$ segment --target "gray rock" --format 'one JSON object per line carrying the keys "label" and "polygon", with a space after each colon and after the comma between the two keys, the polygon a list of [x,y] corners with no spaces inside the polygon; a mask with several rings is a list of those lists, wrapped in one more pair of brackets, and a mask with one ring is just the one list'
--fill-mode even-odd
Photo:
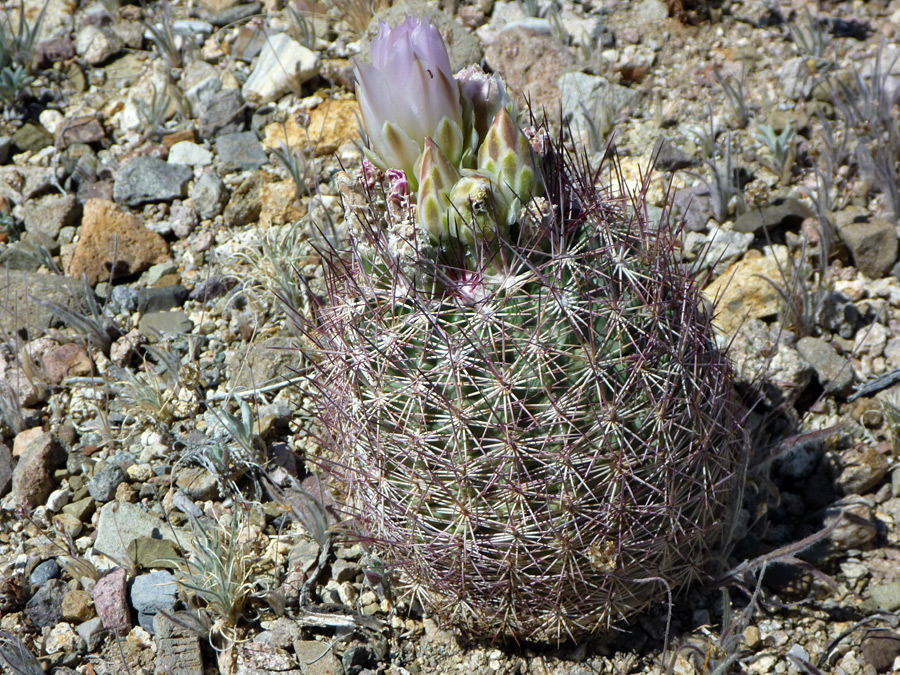
{"label": "gray rock", "polygon": [[811,476],[821,461],[821,451],[818,444],[811,443],[797,445],[778,457],[776,464],[781,475],[794,480],[801,480]]}
{"label": "gray rock", "polygon": [[829,543],[838,551],[861,548],[873,541],[877,534],[877,523],[872,505],[868,500],[858,497],[852,497],[840,501],[825,509],[824,525],[828,526],[839,519],[839,523],[831,532],[828,537]]}
{"label": "gray rock", "polygon": [[[752,234],[729,231],[713,225],[705,237],[698,259],[692,268],[696,270],[705,269],[733,262],[747,252],[754,238]],[[698,236],[703,236],[698,233],[689,233],[687,237]]]}
{"label": "gray rock", "polygon": [[303,675],[296,662],[289,652],[265,643],[254,641],[239,644],[236,649],[237,675],[269,675],[274,672],[286,675]]}
{"label": "gray rock", "polygon": [[18,460],[12,475],[12,499],[15,504],[25,503],[32,507],[42,504],[50,493],[55,483],[54,474],[55,470],[65,465],[66,459],[66,452],[56,438],[49,432],[44,432],[30,440],[26,445]]}
{"label": "gray rock", "polygon": [[860,319],[860,314],[854,303],[841,293],[833,292],[827,296],[824,300],[818,321],[822,328],[845,339],[852,339],[856,332]]}
{"label": "gray rock", "polygon": [[668,141],[661,139],[657,144],[654,152],[655,160],[654,168],[665,171],[674,171],[695,166],[700,162],[696,159],[672,143]]}
{"label": "gray rock", "polygon": [[152,288],[140,289],[137,293],[137,308],[141,313],[164,312],[182,306],[187,298],[188,292],[184,286],[178,285],[173,285],[160,288]]}
{"label": "gray rock", "polygon": [[200,7],[200,14],[214,26],[219,27],[223,27],[238,23],[242,20],[258,14],[262,11],[263,7],[261,3],[253,2],[255,3],[241,4],[226,8],[216,12],[209,12]]}
{"label": "gray rock", "polygon": [[85,642],[88,652],[94,651],[102,641],[105,636],[105,631],[101,617],[95,617],[78,625],[75,630],[81,639]]}
{"label": "gray rock", "polygon": [[226,363],[231,371],[231,384],[239,390],[265,386],[292,377],[301,364],[299,353],[292,348],[294,342],[289,338],[273,337],[254,345],[250,345],[230,354],[226,358]]}
{"label": "gray rock", "polygon": [[191,166],[207,166],[211,164],[213,160],[213,154],[204,147],[189,141],[182,141],[172,146],[166,161],[171,164],[181,164]]}
{"label": "gray rock", "polygon": [[890,464],[888,459],[874,448],[868,448],[860,451],[852,448],[841,455],[839,465],[839,471],[835,479],[835,485],[840,492],[847,495],[867,493],[877,486],[887,475]]}
{"label": "gray rock", "polygon": [[261,189],[261,181],[257,172],[251,172],[234,190],[224,211],[224,218],[226,227],[231,228],[240,227],[257,221],[260,215],[262,206],[260,193]]}
{"label": "gray rock", "polygon": [[52,194],[33,201],[25,211],[24,225],[27,231],[40,237],[45,237],[52,241],[57,241],[62,227],[75,226],[79,223],[81,208],[73,194]]}
{"label": "gray rock", "polygon": [[29,583],[34,588],[40,587],[49,580],[57,578],[60,573],[60,569],[57,560],[49,559],[36,566],[29,577]]}
{"label": "gray rock", "polygon": [[126,481],[127,475],[123,468],[119,464],[104,463],[97,469],[87,485],[90,496],[96,501],[104,503],[113,499],[120,484]]}
{"label": "gray rock", "polygon": [[[199,640],[196,635],[180,635],[169,637],[158,637],[159,630],[157,626],[157,639],[156,673],[169,673],[173,675],[204,675],[203,663]],[[158,625],[161,615],[157,614],[155,620]]]}
{"label": "gray rock", "polygon": [[0,497],[4,496],[11,486],[14,464],[12,455],[8,447],[0,442]]}
{"label": "gray rock", "polygon": [[63,621],[62,604],[64,598],[69,589],[68,584],[59,579],[50,579],[41,585],[26,604],[24,612],[30,621],[38,627],[55,626]]}
{"label": "gray rock", "polygon": [[126,285],[120,286],[114,286],[109,292],[108,300],[109,302],[108,306],[110,310],[117,314],[119,313],[132,312],[138,309],[138,291],[130,286]]}
{"label": "gray rock", "polygon": [[242,132],[233,134],[224,134],[217,137],[215,144],[217,153],[225,168],[231,171],[256,170],[267,163],[268,159],[262,146],[253,132]]}
{"label": "gray rock", "polygon": [[223,180],[215,174],[207,172],[203,174],[194,184],[191,194],[191,199],[197,213],[201,218],[208,219],[214,218],[222,212],[228,200],[228,192]]}
{"label": "gray rock", "polygon": [[850,222],[838,223],[838,232],[841,239],[849,249],[856,267],[869,278],[876,279],[883,277],[889,272],[897,260],[898,246],[898,237],[895,224],[879,217],[866,220],[855,219]]}
{"label": "gray rock", "polygon": [[293,39],[286,33],[280,33],[269,36],[264,45],[254,68],[242,87],[242,95],[246,100],[259,104],[275,101],[291,91],[300,91],[302,85],[319,74],[319,62],[317,54]]}
{"label": "gray rock", "polygon": [[304,675],[344,675],[343,665],[334,653],[334,650],[329,648],[327,644],[313,640],[298,640],[293,643],[294,652],[303,669]]}
{"label": "gray rock", "polygon": [[77,309],[78,284],[73,284],[71,291],[67,282],[73,281],[57,275],[33,274],[25,272],[4,269],[0,277],[0,297],[3,301],[3,310],[0,310],[0,334],[11,335],[15,334],[21,329],[27,330],[29,334],[42,335],[55,319],[55,314],[46,306],[39,304],[38,300],[57,303],[69,308]]}
{"label": "gray rock", "polygon": [[120,37],[110,28],[87,25],[77,31],[75,47],[76,53],[80,56],[90,65],[96,65],[101,64],[120,52],[124,45]]}
{"label": "gray rock", "polygon": [[764,207],[748,211],[740,216],[735,220],[733,229],[737,232],[752,233],[757,234],[769,229],[780,227],[796,229],[805,218],[813,217],[814,213],[804,204],[795,198],[790,197],[786,198],[777,198]]}
{"label": "gray rock", "polygon": [[889,612],[893,612],[900,609],[900,582],[890,582],[888,583],[872,585],[869,589],[869,596],[880,610]]}
{"label": "gray rock", "polygon": [[142,506],[125,502],[109,502],[101,508],[96,528],[97,536],[94,545],[94,552],[108,555],[113,561],[126,559],[127,555],[126,549],[130,543],[139,538],[144,537],[169,540],[176,544],[180,541],[188,544],[191,540],[191,534],[176,527],[177,539],[168,525],[155,515],[147,512]]}
{"label": "gray rock", "polygon": [[132,626],[126,588],[127,572],[122,568],[115,568],[97,581],[92,593],[95,608],[106,629],[114,633],[121,635],[130,631]]}
{"label": "gray rock", "polygon": [[114,189],[114,198],[116,202],[132,207],[152,202],[163,202],[185,197],[188,182],[192,179],[193,173],[189,167],[165,162],[155,157],[143,156],[129,161],[119,172],[116,178]]}
{"label": "gray rock", "polygon": [[373,664],[375,657],[371,649],[368,645],[354,644],[347,648],[342,656],[341,660],[344,671],[347,675],[358,675],[365,668]]}
{"label": "gray rock", "polygon": [[302,630],[298,623],[286,617],[279,617],[270,623],[265,630],[256,636],[256,641],[265,643],[280,648],[289,648],[293,646],[296,641],[300,641],[302,637]]}
{"label": "gray rock", "polygon": [[611,84],[605,78],[586,74],[581,72],[564,73],[559,79],[559,90],[562,107],[563,121],[571,127],[572,133],[585,142],[589,142],[592,125],[604,124],[601,120],[607,119],[611,125],[622,111],[636,101],[637,94],[635,90],[619,85]]}
{"label": "gray rock", "polygon": [[220,78],[214,73],[193,85],[188,88],[185,94],[195,116],[198,115],[202,105],[211,99],[222,90],[223,84]]}
{"label": "gray rock", "polygon": [[155,571],[135,577],[132,584],[130,596],[132,606],[140,613],[147,615],[155,615],[161,610],[169,612],[174,609],[176,602],[176,585],[174,576],[166,571]]}
{"label": "gray rock", "polygon": [[167,311],[161,312],[148,313],[142,316],[139,322],[139,330],[149,338],[152,338],[157,335],[169,335],[190,333],[193,328],[193,323],[185,312],[179,311]]}
{"label": "gray rock", "polygon": [[240,93],[237,89],[224,89],[198,105],[198,129],[200,136],[204,139],[212,139],[219,134],[236,133],[244,130],[246,125],[246,107]]}
{"label": "gray rock", "polygon": [[354,581],[360,572],[360,568],[358,564],[346,560],[336,559],[331,567],[332,571],[332,578],[338,582],[350,582]]}
{"label": "gray rock", "polygon": [[660,0],[642,0],[638,6],[638,11],[639,21],[648,22],[658,22],[663,21],[669,17],[669,10],[666,4]]}
{"label": "gray rock", "polygon": [[823,339],[812,337],[803,337],[797,342],[796,347],[801,357],[812,366],[816,373],[818,381],[822,384],[826,393],[834,393],[844,395],[848,394],[854,380],[854,373],[848,359],[838,354],[832,346]]}

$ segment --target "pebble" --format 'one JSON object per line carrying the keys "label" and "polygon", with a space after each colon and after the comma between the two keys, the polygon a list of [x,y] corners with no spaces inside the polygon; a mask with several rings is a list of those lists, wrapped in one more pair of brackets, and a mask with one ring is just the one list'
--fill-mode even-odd
{"label": "pebble", "polygon": [[79,624],[92,619],[95,615],[93,607],[93,601],[90,593],[84,590],[70,590],[63,599],[61,609],[64,620],[75,624]]}
{"label": "pebble", "polygon": [[255,133],[251,132],[241,132],[232,134],[222,134],[217,137],[215,143],[217,154],[223,165],[229,171],[255,170],[266,164],[268,159],[264,150]]}
{"label": "pebble", "polygon": [[188,182],[193,178],[193,173],[189,167],[179,164],[171,164],[155,157],[143,156],[134,159],[125,164],[117,173],[114,189],[114,198],[116,202],[132,207],[153,202],[165,202],[185,197]]}
{"label": "pebble", "polygon": [[166,161],[171,164],[181,164],[198,167],[208,166],[213,163],[214,154],[202,146],[196,144],[189,141],[181,141],[171,147]]}
{"label": "pebble", "polygon": [[62,621],[63,617],[62,610],[62,602],[69,589],[68,585],[60,579],[53,578],[47,580],[39,586],[27,603],[24,610],[25,614],[34,625],[39,627],[54,626]]}
{"label": "pebble", "polygon": [[103,503],[107,502],[114,498],[117,489],[120,484],[127,480],[127,475],[124,469],[117,464],[104,463],[95,471],[94,475],[88,483],[87,487],[91,496],[95,501]]}
{"label": "pebble", "polygon": [[821,338],[809,337],[804,337],[797,341],[796,348],[802,358],[813,367],[820,383],[824,388],[826,393],[845,395],[849,393],[854,381],[854,372],[848,360],[844,357],[838,354],[830,344]]}
{"label": "pebble", "polygon": [[252,72],[243,86],[242,94],[245,99],[257,104],[266,103],[279,98],[290,91],[299,91],[301,85],[319,74],[319,62],[317,54],[295,41],[286,32],[268,36]]}
{"label": "pebble", "polygon": [[115,568],[97,581],[92,594],[95,608],[105,628],[120,635],[125,634],[132,630],[132,625],[127,597],[126,583],[127,577],[126,571],[121,568]]}
{"label": "pebble", "polygon": [[51,579],[59,578],[60,568],[55,559],[50,559],[44,561],[35,567],[32,571],[29,577],[29,582],[32,588],[38,588]]}

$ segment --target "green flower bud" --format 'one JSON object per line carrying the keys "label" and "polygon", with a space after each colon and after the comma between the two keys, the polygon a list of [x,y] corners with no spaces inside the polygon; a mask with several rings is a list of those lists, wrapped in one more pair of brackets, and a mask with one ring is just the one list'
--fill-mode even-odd
{"label": "green flower bud", "polygon": [[494,178],[490,174],[474,171],[466,174],[455,184],[450,192],[449,223],[449,234],[465,245],[473,245],[476,240],[491,241],[508,234],[508,220],[510,212],[510,203],[503,191],[497,188]]}
{"label": "green flower bud", "polygon": [[478,170],[494,176],[498,186],[510,203],[517,198],[522,203],[526,203],[534,196],[539,195],[541,186],[538,180],[536,159],[532,147],[525,136],[518,128],[507,109],[501,108],[496,114],[478,153]]}
{"label": "green flower bud", "polygon": [[431,138],[425,138],[424,149],[419,167],[417,208],[419,225],[429,236],[433,244],[448,240],[451,236],[448,230],[449,215],[449,193],[459,178],[459,173],[440,148]]}

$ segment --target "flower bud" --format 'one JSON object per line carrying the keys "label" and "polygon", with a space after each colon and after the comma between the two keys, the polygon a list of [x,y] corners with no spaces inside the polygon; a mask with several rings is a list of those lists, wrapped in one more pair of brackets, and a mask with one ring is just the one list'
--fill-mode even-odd
{"label": "flower bud", "polygon": [[403,170],[413,183],[417,175],[416,166],[424,147],[425,139],[431,137],[453,164],[458,164],[463,153],[462,110],[458,86],[451,70],[446,47],[439,31],[432,24],[408,16],[404,22],[392,27],[382,22],[370,49],[372,64],[356,62],[357,95],[360,105],[361,115],[371,146],[369,157],[383,169],[393,168]]}
{"label": "flower bud", "polygon": [[418,221],[421,227],[435,244],[448,239],[449,193],[459,178],[459,173],[434,141],[426,137],[424,150],[419,168],[418,183],[419,188],[417,205]]}
{"label": "flower bud", "polygon": [[508,218],[510,210],[510,204],[503,191],[498,189],[492,176],[481,172],[471,171],[464,176],[453,186],[449,196],[449,234],[465,245],[473,245],[476,240],[489,241],[504,237],[508,232]]}
{"label": "flower bud", "polygon": [[494,176],[500,190],[504,191],[506,198],[511,202],[515,199],[526,204],[534,195],[540,193],[540,186],[537,179],[537,167],[534,152],[528,140],[516,125],[510,114],[505,108],[501,108],[496,114],[483,142],[479,150],[478,159],[478,170]]}

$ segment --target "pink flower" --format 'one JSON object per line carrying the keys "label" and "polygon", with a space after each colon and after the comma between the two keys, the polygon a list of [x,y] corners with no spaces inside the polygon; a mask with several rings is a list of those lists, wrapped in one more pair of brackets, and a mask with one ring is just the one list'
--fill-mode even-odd
{"label": "pink flower", "polygon": [[462,113],[459,88],[453,76],[446,47],[438,30],[427,22],[408,16],[404,22],[392,27],[382,21],[370,50],[371,64],[356,62],[357,93],[364,125],[371,144],[371,158],[384,169],[393,168],[403,170],[413,183],[417,175],[416,166],[424,148],[426,138],[432,138],[452,163],[459,163],[463,149]]}

